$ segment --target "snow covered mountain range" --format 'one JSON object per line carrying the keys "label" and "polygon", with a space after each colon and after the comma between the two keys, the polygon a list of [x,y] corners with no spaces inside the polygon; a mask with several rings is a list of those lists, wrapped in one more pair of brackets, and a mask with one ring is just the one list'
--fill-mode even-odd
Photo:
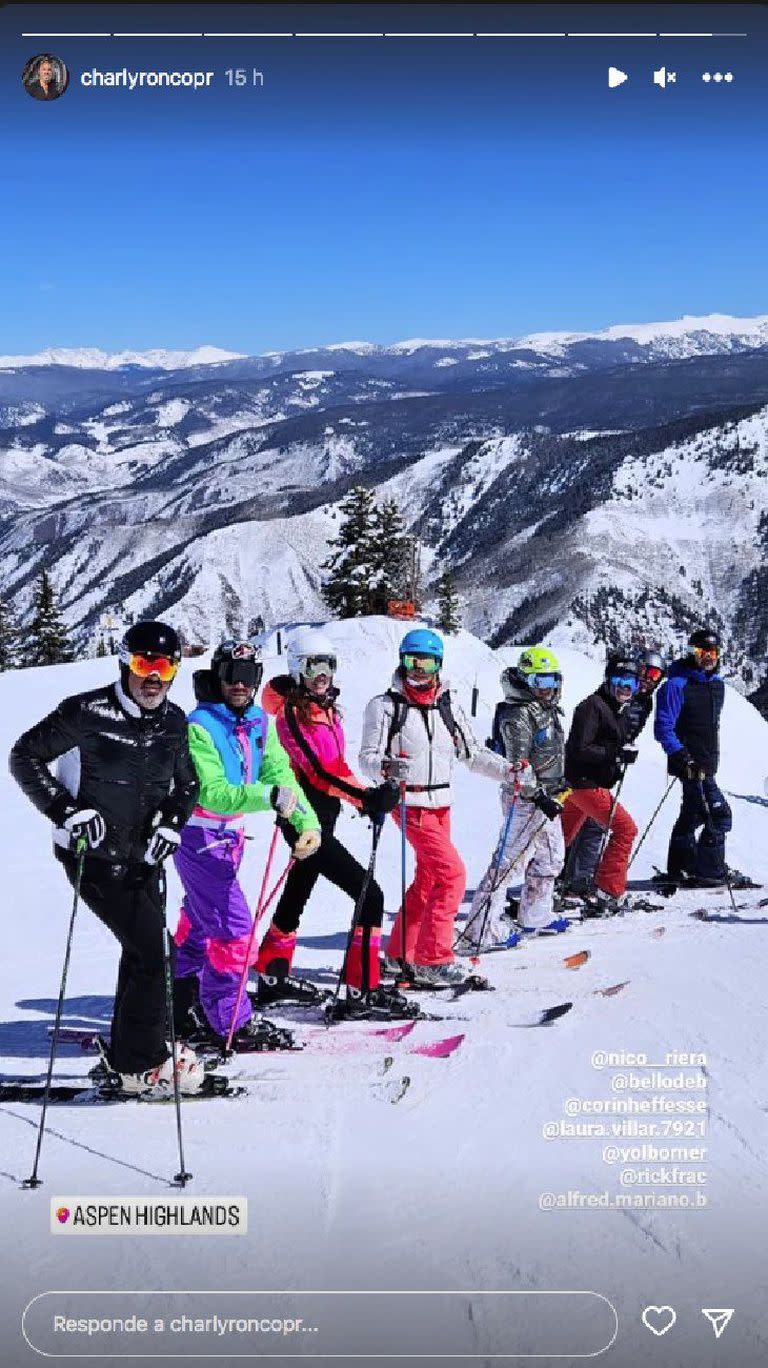
{"label": "snow covered mountain range", "polygon": [[703,616],[722,624],[735,681],[749,692],[763,682],[768,634],[768,316],[744,319],[713,315],[653,325],[615,326],[598,333],[541,333],[518,339],[352,343],[247,357],[206,347],[194,351],[105,354],[88,350],[0,358],[0,588],[24,615],[41,564],[50,569],[72,629],[91,640],[105,611],[170,614],[192,638],[205,641],[259,613],[269,621],[321,616],[320,567],[346,490],[361,481],[397,498],[422,543],[428,580],[446,566],[453,568],[468,626],[494,644],[538,635],[600,654],[603,641],[634,637],[673,646]]}

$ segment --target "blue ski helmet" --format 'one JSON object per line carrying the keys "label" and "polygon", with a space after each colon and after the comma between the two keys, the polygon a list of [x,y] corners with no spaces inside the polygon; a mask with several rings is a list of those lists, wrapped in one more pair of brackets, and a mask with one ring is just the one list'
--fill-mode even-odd
{"label": "blue ski helmet", "polygon": [[409,631],[401,641],[399,649],[400,659],[406,654],[434,656],[442,665],[444,653],[443,641],[438,634],[430,629],[420,628]]}

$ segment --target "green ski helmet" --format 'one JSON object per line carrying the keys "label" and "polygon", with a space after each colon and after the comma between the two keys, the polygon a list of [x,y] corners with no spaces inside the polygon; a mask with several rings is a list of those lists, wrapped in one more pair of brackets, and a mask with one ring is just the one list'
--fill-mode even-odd
{"label": "green ski helmet", "polygon": [[552,651],[542,646],[527,647],[521,654],[517,663],[517,669],[532,689],[558,690],[563,682],[558,659]]}

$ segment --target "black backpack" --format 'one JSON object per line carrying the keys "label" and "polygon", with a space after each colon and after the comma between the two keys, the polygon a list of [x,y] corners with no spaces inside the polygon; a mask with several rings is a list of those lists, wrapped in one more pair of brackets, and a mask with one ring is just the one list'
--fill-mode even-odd
{"label": "black backpack", "polygon": [[503,722],[510,718],[513,710],[516,705],[505,700],[501,700],[497,704],[495,709],[492,727],[492,734],[487,743],[488,748],[501,756],[505,756],[505,749],[501,729]]}
{"label": "black backpack", "polygon": [[451,735],[456,748],[461,741],[469,754],[469,748],[463,733],[453,714],[449,690],[445,690],[438,699],[436,704],[424,705],[412,703],[398,691],[390,688],[384,696],[393,702],[393,714],[388,733],[385,748],[385,755],[390,756],[393,742],[402,730],[408,711],[413,708],[421,714],[426,728],[428,727],[427,714],[431,711],[436,711]]}

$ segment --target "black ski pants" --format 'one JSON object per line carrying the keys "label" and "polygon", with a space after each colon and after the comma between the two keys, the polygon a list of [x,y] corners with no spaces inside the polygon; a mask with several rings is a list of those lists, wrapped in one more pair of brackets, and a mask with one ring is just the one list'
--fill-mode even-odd
{"label": "black ski pants", "polygon": [[[318,879],[322,876],[346,894],[355,903],[359,897],[367,872],[334,834],[337,813],[333,818],[322,822],[322,841],[317,853],[302,861],[296,862],[290,870],[273,918],[274,923],[283,933],[292,934],[298,929],[302,914]],[[384,902],[382,890],[375,880],[371,878],[357,924],[364,928],[380,928],[383,920]],[[290,824],[280,823],[284,835],[292,849],[298,837]]]}
{"label": "black ski pants", "polygon": [[713,777],[708,777],[701,781],[686,779],[681,780],[682,800],[680,811],[671,833],[667,864],[668,872],[673,875],[684,873],[697,877],[725,881],[725,844],[732,825],[731,809]]}
{"label": "black ski pants", "polygon": [[[123,865],[85,856],[80,891],[81,899],[119,941],[121,952],[111,1031],[110,1059],[118,1073],[139,1073],[160,1065],[169,1055],[166,1040],[166,1009],[163,934],[165,884],[161,869],[144,863]],[[64,868],[71,885],[75,887],[77,858],[69,852],[57,851],[56,856]]]}

